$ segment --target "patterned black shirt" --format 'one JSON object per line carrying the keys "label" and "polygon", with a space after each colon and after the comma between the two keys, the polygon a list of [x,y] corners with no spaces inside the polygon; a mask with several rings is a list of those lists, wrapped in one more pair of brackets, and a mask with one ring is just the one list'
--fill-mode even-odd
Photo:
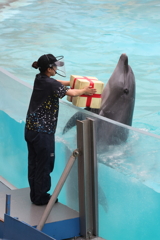
{"label": "patterned black shirt", "polygon": [[26,120],[26,128],[33,131],[48,133],[48,134],[55,133],[56,128],[57,124],[58,115],[59,107],[59,98],[63,98],[65,95],[67,90],[66,87],[56,80],[52,78],[50,78],[45,75],[40,73],[41,74],[37,74],[35,79],[34,86],[27,115]]}

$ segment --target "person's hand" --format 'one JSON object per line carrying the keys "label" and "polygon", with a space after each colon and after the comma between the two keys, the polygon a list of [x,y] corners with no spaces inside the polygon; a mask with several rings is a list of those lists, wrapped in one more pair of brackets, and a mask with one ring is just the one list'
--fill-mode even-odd
{"label": "person's hand", "polygon": [[85,92],[83,93],[86,95],[92,95],[96,93],[96,89],[95,88],[91,88],[91,86],[88,86],[84,88]]}

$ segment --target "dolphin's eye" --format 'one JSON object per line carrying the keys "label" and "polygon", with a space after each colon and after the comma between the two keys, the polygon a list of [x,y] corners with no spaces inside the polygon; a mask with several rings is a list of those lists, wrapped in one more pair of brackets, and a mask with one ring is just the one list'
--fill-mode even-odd
{"label": "dolphin's eye", "polygon": [[128,94],[129,92],[129,90],[127,89],[125,89],[123,90],[125,94]]}

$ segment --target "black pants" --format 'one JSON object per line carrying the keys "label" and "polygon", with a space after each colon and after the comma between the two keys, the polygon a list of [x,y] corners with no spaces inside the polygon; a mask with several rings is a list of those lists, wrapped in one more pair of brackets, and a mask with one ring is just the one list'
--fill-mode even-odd
{"label": "black pants", "polygon": [[27,143],[28,149],[28,179],[30,187],[30,196],[31,200],[34,204],[41,205],[47,204],[50,198],[50,194],[46,193],[50,190],[51,186],[51,180],[50,173],[53,171],[55,158],[55,141],[54,134],[41,133],[33,131],[27,130],[26,128],[25,133],[25,139]]}

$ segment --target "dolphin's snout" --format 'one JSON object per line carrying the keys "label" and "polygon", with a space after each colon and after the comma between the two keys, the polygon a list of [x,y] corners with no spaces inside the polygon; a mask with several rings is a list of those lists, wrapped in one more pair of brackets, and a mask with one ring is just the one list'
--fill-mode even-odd
{"label": "dolphin's snout", "polygon": [[128,66],[128,56],[124,53],[122,54],[121,54],[120,58],[122,62],[125,66]]}

